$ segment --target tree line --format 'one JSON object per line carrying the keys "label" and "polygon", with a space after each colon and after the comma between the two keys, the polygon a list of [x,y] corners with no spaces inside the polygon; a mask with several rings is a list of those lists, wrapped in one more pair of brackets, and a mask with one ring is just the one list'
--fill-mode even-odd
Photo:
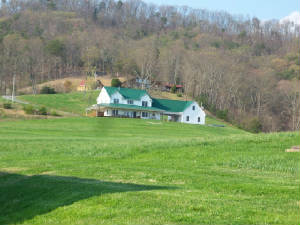
{"label": "tree line", "polygon": [[183,84],[186,94],[191,95],[217,116],[249,130],[258,128],[264,131],[297,130],[300,126],[299,113],[299,67],[300,63],[299,48],[299,26],[289,22],[281,23],[275,20],[261,21],[257,18],[232,15],[226,12],[201,9],[193,9],[188,7],[158,6],[137,0],[117,1],[108,0],[2,0],[0,11],[0,94],[11,94],[14,82],[17,89],[31,85],[33,94],[37,93],[36,85],[46,81],[72,76],[92,75],[95,71],[149,79],[153,82],[159,81],[176,84]]}

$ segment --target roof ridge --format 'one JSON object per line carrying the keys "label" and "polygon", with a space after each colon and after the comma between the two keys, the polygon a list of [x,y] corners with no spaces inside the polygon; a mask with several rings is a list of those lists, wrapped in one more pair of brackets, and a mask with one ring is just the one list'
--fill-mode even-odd
{"label": "roof ridge", "polygon": [[132,90],[143,91],[148,92],[146,90],[142,89],[132,88],[118,87],[104,86],[104,88],[111,88],[120,89],[118,88],[123,89],[128,89]]}
{"label": "roof ridge", "polygon": [[149,95],[151,97],[147,91],[142,89],[125,88],[119,87],[114,87],[104,86],[105,89],[108,93],[110,95],[115,94],[113,93],[117,92],[123,97],[126,99],[132,99],[139,100],[142,96],[147,95]]}
{"label": "roof ridge", "polygon": [[175,100],[171,99],[159,98],[153,98],[151,99],[164,100],[174,101],[183,102],[196,102],[193,100]]}

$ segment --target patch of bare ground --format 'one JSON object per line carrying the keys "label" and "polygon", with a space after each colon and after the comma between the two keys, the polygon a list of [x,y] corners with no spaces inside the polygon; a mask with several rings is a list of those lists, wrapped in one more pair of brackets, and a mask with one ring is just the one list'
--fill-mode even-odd
{"label": "patch of bare ground", "polygon": [[[55,88],[55,90],[59,92],[63,92],[64,90],[64,85],[65,81],[70,81],[74,87],[74,88],[78,86],[79,86],[80,82],[86,78],[80,77],[69,77],[67,78],[59,79],[42,83],[37,85],[37,89],[38,91],[44,86],[48,86],[54,88]],[[19,93],[26,94],[33,94],[31,85],[28,87],[22,88],[18,90]]]}
{"label": "patch of bare ground", "polygon": [[152,97],[157,98],[162,98],[166,99],[175,100],[187,101],[192,100],[192,98],[188,96],[187,96],[184,94],[182,94],[182,97],[177,96],[177,94],[175,93],[165,92],[153,90],[151,91],[149,91],[149,93]]}
{"label": "patch of bare ground", "polygon": [[286,149],[285,152],[300,152],[300,146],[292,146],[290,149]]}

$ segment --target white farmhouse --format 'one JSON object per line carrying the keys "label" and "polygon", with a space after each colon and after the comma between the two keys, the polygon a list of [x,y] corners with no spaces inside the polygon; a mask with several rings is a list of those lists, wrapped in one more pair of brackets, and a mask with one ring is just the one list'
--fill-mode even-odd
{"label": "white farmhouse", "polygon": [[97,116],[103,116],[135,118],[149,119],[153,119],[160,120],[163,115],[167,115],[170,121],[187,123],[194,124],[205,124],[205,113],[203,109],[194,101],[184,101],[161,99],[153,98],[144,90],[133,89],[125,88],[107,87],[103,87],[97,99],[97,105],[95,105],[97,110]]}

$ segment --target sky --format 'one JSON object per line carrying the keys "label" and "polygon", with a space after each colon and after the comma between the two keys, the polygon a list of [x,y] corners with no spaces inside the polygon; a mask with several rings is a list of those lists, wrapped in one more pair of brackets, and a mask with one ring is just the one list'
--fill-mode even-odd
{"label": "sky", "polygon": [[236,15],[248,15],[251,17],[257,17],[262,20],[281,19],[287,16],[296,11],[300,11],[300,0],[144,0],[145,2],[152,3],[160,5],[172,5],[181,6],[185,5],[194,8],[199,8],[203,9],[216,10],[218,11],[223,10]]}

